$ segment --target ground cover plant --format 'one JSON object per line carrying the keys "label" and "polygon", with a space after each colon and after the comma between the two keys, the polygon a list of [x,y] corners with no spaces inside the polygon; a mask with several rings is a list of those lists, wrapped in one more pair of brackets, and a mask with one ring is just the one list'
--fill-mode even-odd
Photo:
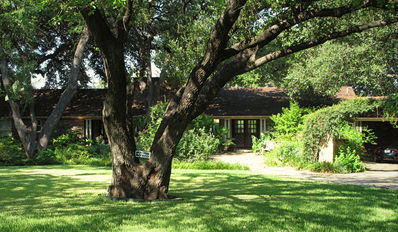
{"label": "ground cover plant", "polygon": [[72,231],[227,231],[382,231],[398,231],[398,206],[396,202],[398,195],[397,191],[355,186],[338,185],[302,180],[286,179],[257,175],[244,171],[219,171],[173,170],[170,194],[185,198],[181,201],[157,201],[149,203],[115,202],[97,196],[106,192],[104,188],[110,180],[110,168],[82,166],[28,166],[24,167],[0,167],[0,232],[15,231]]}

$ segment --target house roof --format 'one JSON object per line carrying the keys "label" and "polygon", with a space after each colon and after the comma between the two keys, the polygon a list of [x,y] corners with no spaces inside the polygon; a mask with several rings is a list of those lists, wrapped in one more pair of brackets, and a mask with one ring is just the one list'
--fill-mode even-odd
{"label": "house roof", "polygon": [[[288,107],[291,100],[284,89],[275,87],[259,87],[257,88],[225,88],[221,90],[215,100],[208,107],[206,113],[213,116],[268,116],[279,113],[281,112],[283,107]],[[335,98],[324,98],[302,99],[298,101],[301,106],[312,106],[331,105],[341,100],[345,100],[357,97],[352,87],[345,86],[336,94]]]}
{"label": "house roof", "polygon": [[[104,89],[79,89],[76,93],[71,102],[66,108],[63,113],[63,117],[100,117],[102,114],[103,102],[105,98],[106,90]],[[53,109],[54,109],[63,90],[58,89],[56,90],[50,90],[35,90],[35,112],[37,117],[44,117],[49,116]],[[9,116],[9,108],[7,104],[2,97],[0,100],[0,117],[5,117]],[[140,115],[145,113],[145,109],[143,109],[142,105],[137,102],[134,102],[134,107],[133,114]],[[24,111],[24,115],[28,115],[26,111]]]}
{"label": "house roof", "polygon": [[[261,87],[257,88],[223,88],[213,102],[207,108],[206,113],[213,116],[267,116],[281,112],[282,107],[288,107],[290,99],[283,88],[271,87]],[[72,100],[63,113],[63,117],[100,117],[102,114],[102,109],[106,91],[105,89],[79,89]],[[63,90],[35,90],[36,99],[35,110],[37,117],[45,117],[49,115],[55,107],[58,100]],[[356,97],[355,93],[351,87],[343,87],[336,95],[335,99],[311,99],[299,101],[300,105],[305,106],[311,106],[330,105],[339,100],[351,99]],[[8,105],[2,97],[0,100],[0,117],[8,117],[10,113]],[[135,101],[133,107],[133,114],[138,115],[145,114],[145,110],[141,101]]]}

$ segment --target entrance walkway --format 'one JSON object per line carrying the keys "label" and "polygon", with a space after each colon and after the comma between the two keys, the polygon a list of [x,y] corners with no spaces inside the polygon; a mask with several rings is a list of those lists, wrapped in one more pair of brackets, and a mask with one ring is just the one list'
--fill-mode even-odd
{"label": "entrance walkway", "polygon": [[398,190],[398,164],[376,163],[365,163],[367,171],[360,173],[343,174],[321,173],[299,170],[289,167],[271,167],[264,164],[264,157],[253,153],[249,150],[238,150],[238,151],[226,153],[221,155],[217,155],[213,157],[215,160],[219,160],[228,163],[237,163],[248,166],[253,172],[260,174],[282,176],[298,178],[303,178],[320,181],[342,184],[360,185],[392,189]]}

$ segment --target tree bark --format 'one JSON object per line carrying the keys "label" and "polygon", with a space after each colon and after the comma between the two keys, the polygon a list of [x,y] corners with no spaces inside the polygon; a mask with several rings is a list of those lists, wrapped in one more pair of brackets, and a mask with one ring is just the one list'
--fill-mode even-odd
{"label": "tree bark", "polygon": [[[32,130],[37,127],[37,122],[32,121],[32,125],[29,129],[22,119],[18,103],[14,101],[11,96],[10,89],[11,82],[9,78],[7,57],[4,52],[0,49],[0,68],[2,80],[2,85],[6,93],[9,97],[8,102],[10,107],[15,128],[23,146],[27,158],[33,158],[35,154],[36,150],[35,142],[36,134],[36,130]],[[32,102],[30,105],[30,112],[31,118],[35,120],[34,113],[32,109]]]}

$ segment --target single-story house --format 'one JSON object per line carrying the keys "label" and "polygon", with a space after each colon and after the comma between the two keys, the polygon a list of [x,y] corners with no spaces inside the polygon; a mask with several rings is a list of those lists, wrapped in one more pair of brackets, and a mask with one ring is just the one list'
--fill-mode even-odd
{"label": "single-story house", "polygon": [[[261,87],[257,88],[225,88],[220,91],[213,103],[208,106],[206,113],[212,117],[222,125],[229,130],[228,138],[233,138],[237,148],[251,148],[251,136],[259,137],[261,133],[269,131],[272,126],[272,121],[268,118],[272,115],[282,112],[282,107],[288,107],[290,99],[283,89],[274,87]],[[106,90],[102,89],[81,89],[76,94],[71,102],[64,112],[58,126],[59,132],[67,129],[80,130],[85,137],[92,138],[105,134],[101,119],[103,102]],[[36,105],[35,111],[40,127],[55,106],[62,91],[60,90],[35,90],[35,96]],[[360,127],[365,125],[373,129],[381,142],[398,136],[398,129],[394,128],[375,112],[375,114],[368,117],[356,118],[356,125]],[[330,105],[338,101],[349,99],[357,97],[354,91],[351,87],[346,86],[342,88],[333,99],[311,99],[299,102],[304,106],[311,106]],[[0,136],[9,136],[15,134],[8,104],[2,99],[0,99]],[[142,102],[136,101],[133,106],[135,115],[144,115],[145,111]]]}
{"label": "single-story house", "polygon": [[[251,135],[259,137],[260,133],[268,131],[272,126],[272,122],[269,118],[270,116],[281,112],[283,107],[288,107],[290,99],[283,89],[274,87],[262,87],[258,88],[223,88],[212,104],[207,108],[206,112],[222,125],[230,131],[228,137],[233,138],[238,148],[251,148]],[[85,137],[94,138],[100,135],[104,135],[104,128],[101,120],[103,102],[106,90],[102,89],[81,89],[76,94],[73,99],[64,112],[58,126],[59,130],[71,129],[80,130]],[[63,90],[35,90],[35,112],[40,127],[54,108]],[[8,104],[2,98],[0,101],[0,136],[10,136],[13,132],[13,125]],[[342,100],[356,97],[355,93],[351,87],[343,87],[337,95],[335,100]],[[133,107],[134,111],[134,115],[145,115],[145,110],[141,102],[135,101]],[[303,101],[303,105],[329,105],[334,101],[323,102],[319,101]]]}
{"label": "single-story house", "polygon": [[[238,148],[251,148],[251,136],[259,137],[261,133],[269,131],[273,127],[273,122],[269,119],[271,115],[283,112],[281,108],[288,107],[291,100],[284,89],[275,87],[258,87],[256,88],[224,88],[218,95],[212,104],[207,108],[206,112],[226,128],[230,130],[228,137],[233,138],[235,143]],[[347,86],[341,88],[334,98],[326,99],[311,99],[300,101],[300,105],[305,106],[311,106],[330,105],[339,101],[357,97],[352,87]]]}

